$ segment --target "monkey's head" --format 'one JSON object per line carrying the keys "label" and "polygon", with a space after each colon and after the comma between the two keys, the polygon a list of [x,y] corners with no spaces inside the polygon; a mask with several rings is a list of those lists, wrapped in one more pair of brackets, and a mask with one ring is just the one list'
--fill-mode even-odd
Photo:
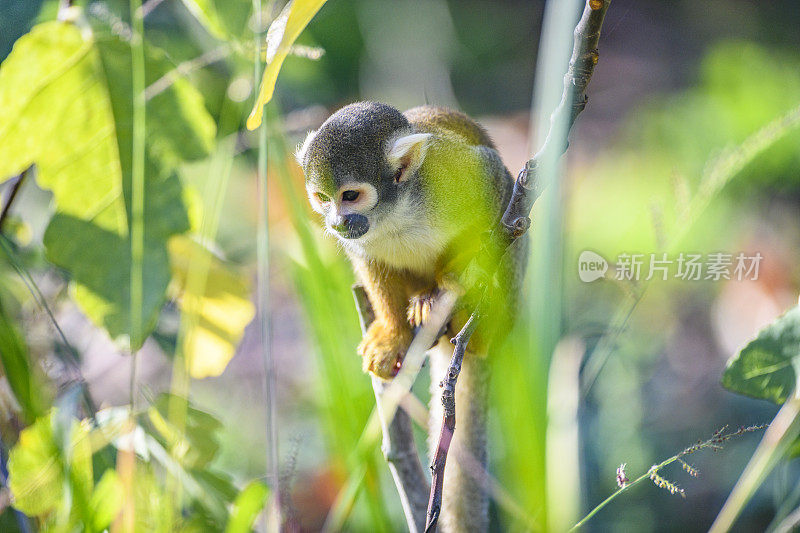
{"label": "monkey's head", "polygon": [[396,109],[387,105],[369,102],[360,102],[346,106],[335,113],[317,130],[310,133],[296,155],[305,173],[307,192],[313,209],[324,216],[326,227],[345,243],[362,242],[385,236],[401,217],[408,218],[418,184],[417,175],[422,162],[430,135],[413,132],[407,119]]}

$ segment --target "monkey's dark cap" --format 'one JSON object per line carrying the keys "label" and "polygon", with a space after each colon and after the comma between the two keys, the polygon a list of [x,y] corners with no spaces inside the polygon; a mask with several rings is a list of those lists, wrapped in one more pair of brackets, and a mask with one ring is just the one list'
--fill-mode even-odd
{"label": "monkey's dark cap", "polygon": [[343,107],[326,120],[316,133],[308,149],[310,160],[327,160],[334,172],[338,169],[360,168],[366,171],[379,164],[378,157],[382,154],[386,142],[394,133],[409,126],[409,122],[401,112],[389,105],[372,102],[358,102]]}

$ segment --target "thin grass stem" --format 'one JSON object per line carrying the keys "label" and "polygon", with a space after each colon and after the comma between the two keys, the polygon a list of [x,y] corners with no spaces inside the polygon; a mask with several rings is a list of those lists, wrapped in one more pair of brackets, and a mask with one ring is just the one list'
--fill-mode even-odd
{"label": "thin grass stem", "polygon": [[[281,525],[280,510],[279,461],[277,427],[276,370],[270,347],[271,314],[269,304],[269,274],[270,268],[269,245],[269,200],[267,166],[267,122],[262,122],[258,129],[257,179],[259,202],[259,212],[257,232],[257,304],[262,356],[264,371],[264,391],[266,403],[266,478],[274,496],[272,508],[268,514],[268,530]],[[260,52],[264,25],[261,0],[253,0],[254,27],[253,87],[258,87],[264,67]]]}

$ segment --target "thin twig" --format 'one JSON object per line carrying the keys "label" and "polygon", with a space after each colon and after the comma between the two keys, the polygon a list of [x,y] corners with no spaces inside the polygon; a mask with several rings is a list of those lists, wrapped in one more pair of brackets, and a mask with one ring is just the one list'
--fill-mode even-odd
{"label": "thin twig", "polygon": [[71,344],[56,319],[44,296],[30,274],[21,263],[13,250],[11,241],[0,232],[0,246],[21,279],[39,307],[45,312],[56,331],[62,342],[67,349],[63,351],[56,350],[55,352],[70,370],[69,383],[78,383],[82,390],[85,408],[90,418],[94,419],[97,409],[88,388],[88,384],[82,374],[77,350]]}
{"label": "thin twig", "polygon": [[[409,415],[402,407],[395,410],[394,416],[390,419],[384,411],[381,399],[387,388],[387,383],[373,376],[372,382],[383,432],[382,451],[387,461],[399,495],[410,533],[418,533],[424,530],[429,486],[422,467],[413,434],[411,421]],[[363,334],[374,319],[374,313],[363,286],[357,285],[352,288]]]}
{"label": "thin twig", "polygon": [[428,505],[425,532],[434,531],[441,511],[445,464],[455,428],[456,417],[455,406],[455,388],[468,342],[474,332],[478,322],[478,309],[476,309],[460,332],[451,341],[455,346],[454,351],[446,377],[440,385],[443,389],[441,399],[444,408],[443,415],[443,421],[434,456],[431,466],[432,474],[431,490]]}
{"label": "thin twig", "polygon": [[216,62],[231,54],[231,49],[229,45],[224,44],[195,58],[182,62],[151,84],[145,90],[145,98],[148,102],[153,98],[173,85],[178,78],[186,76],[192,72]]}
{"label": "thin twig", "polygon": [[[578,115],[584,109],[587,102],[586,90],[599,57],[597,47],[604,17],[611,0],[587,0],[582,16],[575,29],[573,50],[568,69],[564,77],[564,86],[560,103],[551,116],[550,129],[540,150],[528,161],[515,182],[512,196],[502,218],[499,230],[493,232],[478,261],[479,266],[491,265],[492,258],[498,257],[494,245],[505,251],[530,228],[529,214],[540,191],[539,170],[543,162],[554,161],[565,152],[568,146],[568,135]],[[444,408],[443,422],[434,459],[431,466],[433,475],[425,531],[435,531],[441,509],[444,469],[455,426],[455,387],[469,338],[478,324],[480,303],[454,340],[455,347],[447,378],[443,383],[442,401]],[[485,298],[490,283],[485,283],[481,303]],[[497,267],[483,270],[493,273]]]}
{"label": "thin twig", "polygon": [[28,174],[32,167],[29,167],[16,177],[14,182],[11,186],[11,189],[9,193],[8,198],[0,213],[0,232],[2,232],[3,225],[6,220],[13,202],[15,199]]}
{"label": "thin twig", "polygon": [[88,384],[82,374],[77,351],[67,339],[45,299],[32,277],[25,269],[15,256],[10,242],[2,232],[2,227],[8,216],[11,207],[20,189],[33,167],[31,166],[16,177],[8,197],[0,215],[0,245],[20,277],[39,306],[45,311],[66,348],[66,353],[61,359],[65,362],[71,373],[67,382],[78,384],[81,388],[85,408],[89,416],[93,418],[97,410],[96,406],[88,390]]}

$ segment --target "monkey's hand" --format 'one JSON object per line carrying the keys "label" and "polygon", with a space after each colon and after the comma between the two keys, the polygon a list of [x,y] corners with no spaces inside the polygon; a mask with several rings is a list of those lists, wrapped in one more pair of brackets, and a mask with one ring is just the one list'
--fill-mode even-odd
{"label": "monkey's hand", "polygon": [[407,319],[412,327],[419,327],[428,322],[434,301],[440,292],[438,288],[434,288],[430,290],[413,296],[410,300],[407,312]]}
{"label": "monkey's hand", "polygon": [[358,347],[358,353],[363,357],[363,369],[383,379],[391,379],[396,375],[402,364],[403,359],[412,339],[412,334],[408,326],[392,327],[381,321],[377,320],[371,324]]}

